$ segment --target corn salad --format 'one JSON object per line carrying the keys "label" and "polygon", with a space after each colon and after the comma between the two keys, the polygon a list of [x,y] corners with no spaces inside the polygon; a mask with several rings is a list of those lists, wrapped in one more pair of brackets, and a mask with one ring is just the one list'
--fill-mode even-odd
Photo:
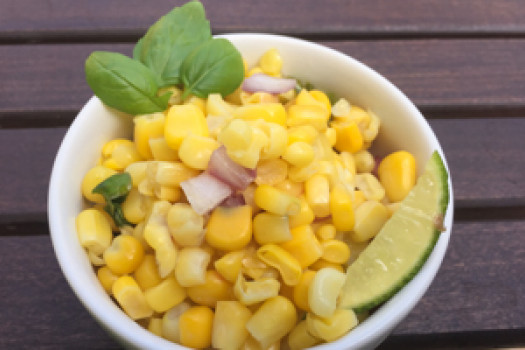
{"label": "corn salad", "polygon": [[[376,115],[342,98],[332,104],[324,91],[302,89],[277,95],[263,92],[248,93],[240,89],[225,98],[213,93],[206,100],[192,96],[180,101],[181,91],[172,86],[173,94],[166,112],[135,117],[133,140],[112,139],[102,147],[100,159],[85,175],[82,184],[82,195],[93,205],[79,213],[76,222],[78,238],[94,267],[101,285],[129,317],[156,335],[188,347],[231,349],[277,349],[281,346],[298,349],[336,340],[354,328],[364,316],[337,307],[338,294],[345,280],[345,269],[377,233],[415,183],[415,162],[412,154],[401,150],[377,160],[368,150],[380,130],[380,120]],[[256,170],[256,178],[245,188],[232,194],[242,199],[240,204],[232,206],[219,205],[201,215],[192,207],[181,184],[206,172],[212,155],[219,147],[225,147],[228,157],[244,168]],[[118,227],[103,209],[104,198],[91,190],[102,181],[122,171],[131,174],[132,187],[122,204],[122,212],[129,225]],[[245,66],[245,76],[261,73],[275,77],[281,77],[282,59],[277,49],[269,49],[254,68]]]}

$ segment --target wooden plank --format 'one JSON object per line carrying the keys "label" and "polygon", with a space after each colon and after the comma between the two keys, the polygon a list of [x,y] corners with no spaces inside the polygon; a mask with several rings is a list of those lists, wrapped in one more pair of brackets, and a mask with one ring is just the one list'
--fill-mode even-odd
{"label": "wooden plank", "polygon": [[[514,346],[525,343],[525,305],[523,297],[525,293],[525,280],[521,278],[525,265],[525,242],[522,238],[525,231],[525,220],[514,221],[470,222],[456,223],[453,229],[449,249],[438,275],[420,302],[402,323],[394,330],[392,338],[387,339],[387,345],[393,339],[398,348],[405,348],[413,344],[412,339],[433,339],[437,335],[441,336],[443,346],[456,347],[457,335],[479,332],[490,334],[514,330],[520,334],[506,339],[485,338],[484,348],[499,345]],[[75,348],[84,344],[89,348],[116,348],[116,344],[101,329],[84,310],[65,281],[55,260],[49,237],[43,234],[36,236],[23,236],[25,232],[19,232],[16,236],[0,237],[0,254],[3,262],[0,267],[3,282],[0,286],[0,327],[0,348],[32,348],[36,347],[53,348]],[[48,228],[43,226],[41,232]]]}
{"label": "wooden plank", "polygon": [[[421,108],[430,115],[443,114],[447,116],[451,114],[476,117],[500,114],[513,115],[524,115],[525,108],[525,53],[525,39],[486,40],[438,40],[321,42],[350,55],[367,64],[389,79],[403,91]],[[65,117],[61,125],[66,125],[92,94],[84,79],[84,61],[93,50],[110,50],[130,54],[132,46],[128,44],[86,44],[54,45],[0,45],[0,75],[2,79],[0,86],[0,126],[23,126],[38,119],[37,113],[52,124],[56,126],[56,118]]]}
{"label": "wooden plank", "polygon": [[[523,133],[525,129],[525,118],[497,118],[493,119],[431,119],[431,125],[441,142],[450,165],[456,204],[458,208],[476,208],[469,218],[484,218],[488,213],[477,211],[481,207],[489,208],[490,217],[513,217],[522,215],[525,204],[525,163],[520,161],[525,144]],[[46,216],[47,189],[52,163],[60,142],[66,132],[65,128],[42,129],[0,129],[0,171],[3,175],[3,180],[6,185],[0,193],[0,223],[8,223],[30,221],[44,221]],[[518,210],[508,215],[504,211],[492,212],[497,206],[502,207],[519,206]]]}
{"label": "wooden plank", "polygon": [[[364,2],[357,0],[327,0],[320,5],[319,1],[309,0],[300,2],[272,0],[256,2],[235,1],[221,2],[209,0],[203,2],[215,33],[247,31],[281,33],[311,37],[381,37],[469,35],[473,36],[488,35],[524,35],[525,25],[522,19],[525,15],[525,9],[520,0],[451,0],[447,1],[433,0],[410,2],[399,0],[373,0]],[[155,2],[155,6],[141,0],[130,0],[75,2],[60,0],[42,2],[31,0],[8,0],[0,2],[0,41],[9,42],[19,41],[102,40],[115,40],[120,37],[135,41],[154,21],[173,7],[186,2],[186,0],[164,0]]]}

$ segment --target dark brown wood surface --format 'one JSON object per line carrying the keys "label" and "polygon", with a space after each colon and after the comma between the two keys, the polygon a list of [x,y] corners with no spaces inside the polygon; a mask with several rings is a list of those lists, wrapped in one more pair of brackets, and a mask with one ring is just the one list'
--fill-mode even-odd
{"label": "dark brown wood surface", "polygon": [[[522,0],[424,0],[415,2],[402,0],[250,1],[209,1],[204,2],[214,33],[250,31],[288,34],[316,41],[355,57],[380,72],[404,91],[425,114],[441,142],[450,166],[456,201],[455,222],[448,252],[436,279],[421,301],[380,348],[387,349],[525,347],[525,173],[525,5]],[[0,171],[2,182],[0,200],[0,349],[116,349],[120,346],[105,333],[78,301],[63,277],[54,256],[46,220],[47,186],[54,156],[70,122],[91,94],[83,77],[83,62],[91,51],[101,49],[130,53],[134,42],[155,19],[183,1],[159,0],[154,3],[136,0],[90,1],[38,0],[5,0],[0,2]]]}

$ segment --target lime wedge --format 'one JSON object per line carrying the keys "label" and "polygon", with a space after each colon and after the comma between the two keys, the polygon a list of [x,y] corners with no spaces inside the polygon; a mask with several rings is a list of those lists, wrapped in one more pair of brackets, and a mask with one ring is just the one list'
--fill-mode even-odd
{"label": "lime wedge", "polygon": [[339,300],[339,307],[353,309],[357,312],[368,310],[384,302],[411,280],[414,275],[418,272],[432,250],[438,238],[443,225],[443,220],[449,200],[448,173],[439,154],[436,150],[426,164],[424,172],[419,178],[416,184],[403,201],[398,209],[386,223],[370,244],[363,251],[357,259],[348,268],[346,281],[342,289]]}

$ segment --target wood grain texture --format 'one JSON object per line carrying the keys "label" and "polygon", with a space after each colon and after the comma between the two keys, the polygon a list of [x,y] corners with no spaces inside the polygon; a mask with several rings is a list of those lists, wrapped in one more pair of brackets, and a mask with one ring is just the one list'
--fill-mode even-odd
{"label": "wood grain texture", "polygon": [[[409,2],[402,0],[373,0],[364,2],[357,0],[327,0],[322,3],[312,0],[298,2],[273,0],[255,2],[237,1],[217,1],[209,0],[203,2],[215,33],[247,31],[279,33],[307,37],[406,37],[465,35],[475,36],[486,35],[524,35],[525,25],[522,19],[525,14],[525,9],[520,0],[452,0],[448,1],[428,0]],[[9,42],[17,41],[112,40],[126,38],[134,41],[158,18],[175,6],[183,4],[186,0],[164,0],[155,2],[155,6],[140,0],[118,0],[109,2],[101,0],[76,2],[64,0],[36,1],[32,0],[5,0],[0,3],[0,41]]]}
{"label": "wood grain texture", "polygon": [[[457,208],[525,206],[525,163],[519,161],[525,145],[523,134],[525,130],[525,118],[499,118],[497,119],[481,119],[474,123],[469,119],[434,119],[429,122],[441,142],[450,167]],[[53,160],[61,140],[66,132],[66,128],[40,129],[0,129],[0,171],[3,175],[3,181],[8,184],[0,193],[0,223],[22,222],[29,220],[44,221],[46,216],[47,187]],[[483,218],[485,213],[479,212],[472,217]]]}
{"label": "wood grain texture", "polygon": [[[411,98],[419,107],[433,116],[454,113],[458,116],[478,117],[490,114],[525,115],[525,58],[525,39],[491,40],[439,40],[326,42],[322,43],[352,56],[370,66],[389,79]],[[37,118],[37,114],[53,123],[57,116],[68,116],[61,123],[65,126],[92,94],[85,81],[84,72],[84,62],[91,52],[97,50],[110,50],[130,54],[132,49],[131,44],[72,44],[54,45],[0,45],[0,75],[2,79],[0,86],[0,126],[23,126]]]}
{"label": "wood grain texture", "polygon": [[[483,223],[458,223],[454,225],[448,252],[439,273],[426,294],[409,315],[393,332],[398,348],[404,348],[410,345],[413,338],[440,335],[444,346],[454,347],[449,341],[458,341],[452,335],[473,332],[495,332],[505,330],[516,330],[522,333],[510,339],[514,345],[525,341],[525,299],[525,280],[521,278],[525,265],[525,220],[508,222],[498,221]],[[0,348],[60,348],[66,344],[71,348],[88,348],[92,349],[113,348],[117,346],[92,319],[83,308],[63,278],[54,256],[49,237],[45,235],[21,237],[27,233],[21,232],[16,236],[0,237],[0,254],[3,262],[0,266],[0,272],[4,282],[0,284]],[[492,344],[486,339],[484,346],[488,347],[503,344],[505,339]],[[48,230],[43,225],[41,230]]]}

